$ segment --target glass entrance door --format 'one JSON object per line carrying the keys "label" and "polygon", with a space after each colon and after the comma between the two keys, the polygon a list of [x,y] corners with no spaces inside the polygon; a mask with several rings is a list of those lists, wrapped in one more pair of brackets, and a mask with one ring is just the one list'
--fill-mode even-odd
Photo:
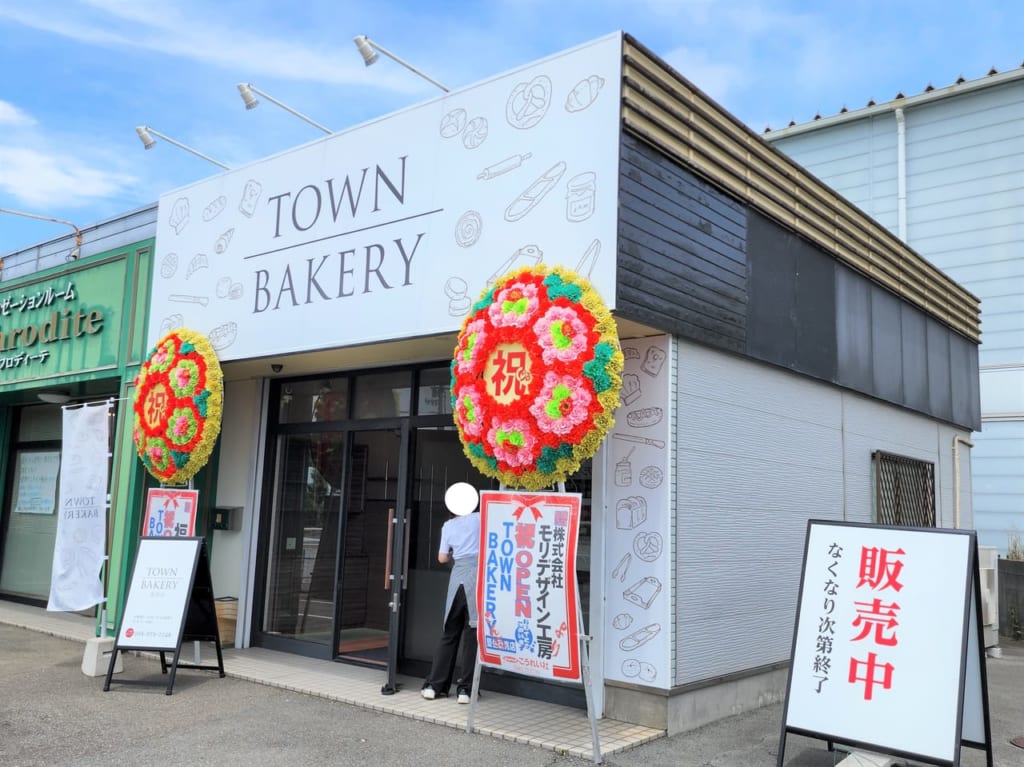
{"label": "glass entrance door", "polygon": [[384,666],[388,663],[392,642],[392,584],[401,580],[405,563],[404,540],[396,541],[398,514],[405,500],[401,482],[402,430],[394,429],[352,432],[348,457],[342,508],[343,531],[336,654],[339,659]]}
{"label": "glass entrance door", "polygon": [[342,472],[347,433],[340,431],[286,435],[279,438],[276,481],[268,554],[267,587],[262,632],[271,639],[297,640],[315,645],[304,650],[309,654],[324,655],[329,654],[334,632],[334,610],[342,493]]}

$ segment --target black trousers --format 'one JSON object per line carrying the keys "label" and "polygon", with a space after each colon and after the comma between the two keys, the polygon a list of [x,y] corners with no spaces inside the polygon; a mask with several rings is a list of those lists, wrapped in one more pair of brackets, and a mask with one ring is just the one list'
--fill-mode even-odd
{"label": "black trousers", "polygon": [[[477,653],[477,643],[476,628],[469,625],[469,613],[464,588],[459,586],[445,621],[441,638],[434,654],[430,671],[425,681],[439,694],[448,694],[454,677],[457,688],[470,688],[472,684]],[[458,676],[454,675],[458,667]]]}

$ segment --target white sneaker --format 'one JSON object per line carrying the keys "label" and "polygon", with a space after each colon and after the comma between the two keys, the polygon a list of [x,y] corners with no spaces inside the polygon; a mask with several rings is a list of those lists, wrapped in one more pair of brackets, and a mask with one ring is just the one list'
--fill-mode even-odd
{"label": "white sneaker", "polygon": [[431,687],[428,686],[421,689],[421,694],[424,699],[430,700],[434,700],[436,696],[435,690]]}
{"label": "white sneaker", "polygon": [[470,704],[470,694],[465,691],[459,691],[457,701],[460,704]]}

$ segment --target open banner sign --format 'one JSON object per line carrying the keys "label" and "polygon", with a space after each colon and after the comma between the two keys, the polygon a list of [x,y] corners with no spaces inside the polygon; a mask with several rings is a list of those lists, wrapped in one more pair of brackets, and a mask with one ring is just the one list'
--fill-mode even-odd
{"label": "open banner sign", "polygon": [[941,765],[958,765],[961,744],[991,750],[987,695],[980,627],[976,542],[972,531],[910,528],[811,520],[808,527],[779,761],[782,765],[786,731]]}
{"label": "open banner sign", "polygon": [[582,495],[571,493],[526,493],[483,490],[481,497],[481,541],[477,587],[479,657],[482,664],[521,674],[552,679],[576,681],[580,679],[579,617],[575,565]]}

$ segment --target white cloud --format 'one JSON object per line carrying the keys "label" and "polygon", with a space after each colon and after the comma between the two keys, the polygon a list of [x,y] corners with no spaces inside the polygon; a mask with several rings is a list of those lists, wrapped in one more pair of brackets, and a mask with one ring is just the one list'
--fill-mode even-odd
{"label": "white cloud", "polygon": [[27,127],[34,125],[36,121],[30,115],[19,109],[14,105],[6,101],[0,100],[0,126]]}
{"label": "white cloud", "polygon": [[44,153],[30,148],[0,147],[0,190],[30,207],[52,209],[61,206],[83,206],[112,196],[127,185],[136,183],[136,179],[130,175],[111,172],[88,166],[73,156]]}
{"label": "white cloud", "polygon": [[[340,56],[339,48],[349,44],[344,37],[330,37],[330,45],[307,40],[290,40],[283,36],[270,36],[249,32],[244,25],[245,17],[230,14],[218,19],[216,5],[167,4],[143,5],[104,0],[90,0],[90,10],[69,16],[25,9],[0,9],[0,15],[25,26],[82,43],[114,49],[139,49],[148,55],[161,54],[229,69],[243,68],[253,75],[334,84],[361,83],[365,81],[364,66],[353,48]],[[374,78],[375,85],[413,92],[418,86],[401,73],[385,74]],[[252,22],[267,22],[256,16]]]}

